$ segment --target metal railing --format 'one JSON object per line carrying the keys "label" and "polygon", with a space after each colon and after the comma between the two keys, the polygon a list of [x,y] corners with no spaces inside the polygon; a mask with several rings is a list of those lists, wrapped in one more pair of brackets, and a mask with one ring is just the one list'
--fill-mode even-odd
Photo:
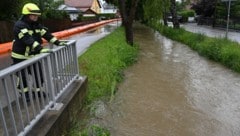
{"label": "metal railing", "polygon": [[56,101],[67,89],[74,81],[79,79],[79,75],[77,57],[76,45],[75,41],[67,41],[68,46],[52,48],[53,53],[40,54],[30,59],[14,65],[4,70],[0,71],[0,93],[1,97],[0,102],[0,118],[1,122],[0,127],[0,135],[10,136],[21,135],[26,135],[31,129],[39,120],[49,109],[55,109],[58,104]]}

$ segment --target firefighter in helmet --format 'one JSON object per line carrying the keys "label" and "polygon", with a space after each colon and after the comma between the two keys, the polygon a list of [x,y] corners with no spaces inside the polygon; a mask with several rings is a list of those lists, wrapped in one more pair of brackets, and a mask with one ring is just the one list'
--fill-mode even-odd
{"label": "firefighter in helmet", "polygon": [[[51,52],[51,50],[47,48],[42,48],[42,42],[43,44],[42,38],[46,39],[49,42],[60,46],[66,44],[63,42],[61,42],[49,32],[47,28],[42,25],[38,22],[38,19],[41,14],[39,7],[36,4],[32,3],[28,3],[23,6],[22,11],[22,15],[20,19],[16,22],[13,29],[14,35],[14,39],[13,43],[11,56],[13,61],[13,65],[33,57],[35,55],[41,53],[46,53]],[[29,91],[27,85],[26,77],[25,76],[24,71],[22,71],[21,74],[22,79],[23,87],[20,87],[19,83],[18,85],[18,89],[20,89],[22,94],[24,92],[27,100],[29,97]],[[41,84],[43,83],[42,79],[41,68],[40,70],[40,74],[41,78],[36,78],[36,80],[41,79]],[[40,88],[39,82],[35,80],[38,89],[39,88]],[[34,68],[34,73],[37,71],[35,66]],[[29,72],[28,74],[33,74]]]}

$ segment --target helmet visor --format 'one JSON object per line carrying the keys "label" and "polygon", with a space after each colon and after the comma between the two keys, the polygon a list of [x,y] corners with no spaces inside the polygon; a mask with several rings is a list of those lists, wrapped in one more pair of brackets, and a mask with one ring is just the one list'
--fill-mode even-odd
{"label": "helmet visor", "polygon": [[39,15],[41,15],[41,11],[39,10],[30,10],[30,14]]}

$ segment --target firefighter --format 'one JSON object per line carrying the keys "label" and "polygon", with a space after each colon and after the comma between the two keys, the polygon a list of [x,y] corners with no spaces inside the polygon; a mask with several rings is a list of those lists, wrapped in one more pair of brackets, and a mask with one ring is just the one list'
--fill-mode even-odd
{"label": "firefighter", "polygon": [[[46,39],[49,42],[59,46],[62,46],[67,45],[63,42],[61,42],[49,32],[47,28],[42,25],[38,22],[38,19],[41,14],[39,7],[36,4],[32,3],[28,3],[23,6],[22,11],[22,15],[20,19],[16,22],[13,29],[14,35],[14,39],[13,43],[11,56],[13,61],[13,65],[33,57],[35,55],[41,53],[47,53],[51,52],[51,49],[45,48],[42,47],[42,42],[43,44],[42,38]],[[38,67],[34,64],[34,69],[35,81],[37,88],[36,90],[39,91],[41,86],[43,82],[42,72],[40,68],[39,69],[40,65]],[[25,94],[27,101],[29,101],[29,89],[27,85],[27,81],[25,76],[24,71],[21,71],[21,75],[22,79],[23,87],[20,87],[20,84],[18,84],[17,88],[21,90],[20,92]],[[41,85],[39,85],[39,83],[38,79],[42,80],[40,81]],[[28,74],[31,74],[30,70],[28,70]],[[35,76],[40,75],[40,78],[39,78]],[[36,74],[38,73],[37,70],[41,74]]]}

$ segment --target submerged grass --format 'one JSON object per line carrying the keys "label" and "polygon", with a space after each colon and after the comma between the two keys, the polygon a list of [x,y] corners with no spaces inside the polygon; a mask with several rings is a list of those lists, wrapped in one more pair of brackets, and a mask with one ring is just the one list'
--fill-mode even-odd
{"label": "submerged grass", "polygon": [[101,127],[102,126],[97,125],[93,125],[88,128],[83,130],[84,131],[78,131],[76,128],[77,132],[76,130],[75,132],[70,134],[70,135],[75,136],[110,136],[110,134],[109,130],[106,129]]}
{"label": "submerged grass", "polygon": [[217,62],[219,62],[224,65],[237,72],[240,72],[240,45],[236,42],[229,40],[225,38],[216,38],[208,37],[202,34],[200,34],[189,32],[181,28],[180,29],[176,29],[169,27],[167,27],[157,23],[151,23],[153,24],[149,24],[152,28],[158,31],[162,34],[169,38],[187,45],[191,48],[196,51],[201,55],[206,57]]}

